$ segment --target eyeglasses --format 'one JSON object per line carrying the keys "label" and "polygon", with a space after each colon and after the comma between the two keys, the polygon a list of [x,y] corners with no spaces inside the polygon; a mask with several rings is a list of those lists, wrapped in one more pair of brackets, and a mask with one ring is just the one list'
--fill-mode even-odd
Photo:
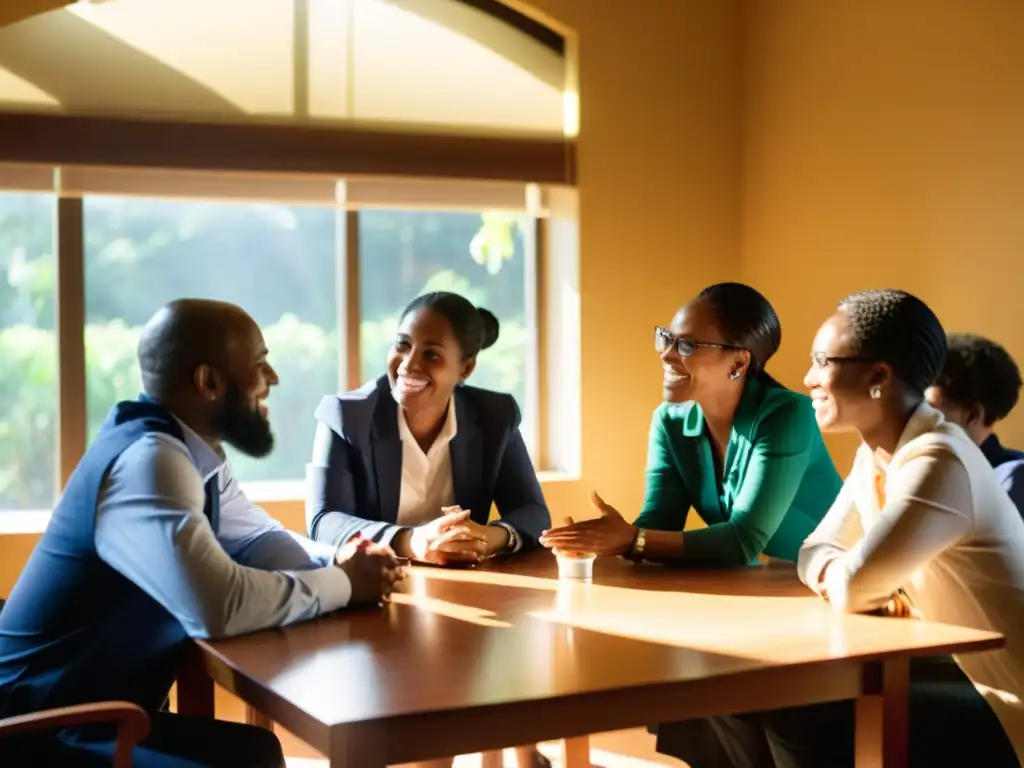
{"label": "eyeglasses", "polygon": [[830,356],[823,352],[812,352],[811,357],[813,364],[819,368],[826,368],[830,364],[834,362],[846,362],[872,363],[877,362],[870,358],[858,356]]}
{"label": "eyeglasses", "polygon": [[668,329],[663,327],[655,327],[655,348],[659,354],[663,354],[674,346],[678,354],[682,357],[689,357],[699,348],[710,348],[726,350],[742,350],[739,346],[718,343],[704,342],[676,336]]}

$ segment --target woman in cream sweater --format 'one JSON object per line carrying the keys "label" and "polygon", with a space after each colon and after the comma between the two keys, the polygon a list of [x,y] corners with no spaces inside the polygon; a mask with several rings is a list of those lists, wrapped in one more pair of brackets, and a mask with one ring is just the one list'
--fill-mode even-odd
{"label": "woman in cream sweater", "polygon": [[[817,334],[805,383],[810,390],[818,423],[824,431],[857,431],[863,443],[837,501],[801,549],[797,563],[801,579],[840,612],[866,612],[883,608],[909,617],[1000,632],[1006,636],[1005,649],[954,658],[969,680],[937,680],[926,665],[912,667],[910,706],[910,756],[912,766],[981,765],[991,768],[1021,765],[1024,748],[1024,522],[980,450],[958,426],[949,423],[924,401],[924,392],[938,374],[946,352],[946,336],[935,314],[920,300],[900,290],[865,291],[846,298]],[[776,766],[852,766],[854,741],[853,702],[847,702],[721,719],[716,730],[736,765],[746,764],[742,746],[751,729],[764,730]],[[763,756],[754,755],[755,764],[764,764]]]}

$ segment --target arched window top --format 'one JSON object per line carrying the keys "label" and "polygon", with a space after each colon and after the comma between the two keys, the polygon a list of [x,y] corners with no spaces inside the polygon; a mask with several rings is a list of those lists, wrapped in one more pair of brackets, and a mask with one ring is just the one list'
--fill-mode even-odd
{"label": "arched window top", "polygon": [[487,11],[491,0],[107,0],[103,2],[79,2],[0,28],[0,110],[225,122],[343,123],[355,127],[561,136],[572,131],[575,100],[567,91],[565,44],[557,34],[530,21]]}

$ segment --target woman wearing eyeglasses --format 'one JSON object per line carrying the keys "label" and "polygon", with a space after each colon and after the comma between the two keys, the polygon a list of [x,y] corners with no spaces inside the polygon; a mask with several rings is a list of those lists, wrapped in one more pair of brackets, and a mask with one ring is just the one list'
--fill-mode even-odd
{"label": "woman wearing eyeglasses", "polygon": [[[809,398],[781,386],[765,372],[765,366],[781,345],[781,324],[771,304],[755,289],[737,282],[711,285],[678,311],[669,328],[656,328],[655,345],[663,364],[663,403],[654,414],[649,441],[645,502],[635,523],[630,523],[595,493],[591,499],[601,514],[597,519],[573,523],[546,531],[540,539],[544,546],[572,552],[591,552],[666,563],[708,566],[738,566],[754,563],[761,554],[795,562],[801,543],[816,528],[839,492],[842,482],[824,445]],[[683,531],[691,506],[707,525],[704,529]]]}
{"label": "woman wearing eyeglasses", "polygon": [[[951,674],[930,664],[910,665],[907,717],[909,766],[977,766],[1007,768],[1024,765],[1024,523],[981,450],[964,431],[926,403],[925,392],[940,371],[947,352],[946,333],[934,312],[923,301],[901,290],[872,290],[849,295],[818,331],[805,384],[811,391],[818,423],[825,432],[856,432],[862,443],[838,500],[799,552],[798,571],[802,580],[840,613],[883,611],[912,619],[997,632],[1005,636],[1005,647],[987,652],[958,655],[954,661],[963,674]],[[794,768],[853,765],[855,761],[855,701],[849,701],[715,718],[710,723],[735,767],[773,765]],[[765,763],[763,741],[767,741],[772,761]]]}
{"label": "woman wearing eyeglasses", "polygon": [[[771,304],[755,289],[737,282],[711,285],[677,312],[669,328],[655,329],[655,346],[663,365],[663,405],[656,410],[651,424],[644,505],[633,524],[594,493],[592,500],[601,515],[596,519],[572,523],[543,533],[541,544],[558,550],[625,556],[631,559],[700,566],[740,566],[755,563],[761,553],[795,562],[801,545],[820,522],[838,494],[842,483],[819,432],[810,398],[780,386],[764,369],[781,344],[781,324]],[[710,721],[697,720],[656,725],[657,751],[682,758],[695,768],[730,764]],[[704,529],[683,531],[691,507],[707,525]],[[752,747],[767,756],[768,744],[763,735],[754,734]]]}

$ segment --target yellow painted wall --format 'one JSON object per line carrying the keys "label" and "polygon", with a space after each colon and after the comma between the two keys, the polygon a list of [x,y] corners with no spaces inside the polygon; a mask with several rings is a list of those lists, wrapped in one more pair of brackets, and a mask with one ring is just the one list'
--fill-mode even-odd
{"label": "yellow painted wall", "polygon": [[[1014,0],[748,0],[745,13],[743,238],[740,277],[764,291],[783,317],[784,343],[773,370],[787,385],[800,385],[815,328],[845,294],[870,287],[898,287],[914,292],[933,307],[949,331],[972,331],[993,336],[1024,363],[1024,310],[1019,296],[1024,284],[1024,45],[1024,3]],[[1009,444],[1024,445],[1024,405],[1000,429]],[[841,472],[848,469],[854,443],[848,440],[831,442]]]}
{"label": "yellow painted wall", "polygon": [[667,323],[677,307],[707,284],[735,275],[739,260],[740,182],[740,5],[732,0],[641,0],[535,0],[530,4],[579,32],[581,127],[579,142],[580,237],[581,242],[583,483],[545,488],[554,514],[589,515],[588,491],[593,487],[628,516],[636,513],[642,500],[643,472],[650,415],[660,400],[662,370],[651,341],[654,325]]}
{"label": "yellow painted wall", "polygon": [[[544,489],[556,514],[584,515],[591,486],[629,515],[640,504],[647,421],[658,398],[660,371],[649,342],[651,325],[667,320],[676,306],[707,282],[740,278],[764,291],[782,315],[785,341],[772,369],[785,383],[799,388],[813,331],[844,294],[884,284],[913,290],[934,307],[948,328],[991,334],[1024,361],[1024,313],[1017,298],[1024,241],[1024,139],[1024,5],[1017,0],[749,0],[745,3],[698,0],[533,0],[534,7],[580,33],[581,121],[580,149],[582,340],[583,482],[549,484]],[[0,542],[0,595],[9,589],[28,552],[32,537],[1,537]],[[1024,446],[1024,407],[1000,430],[1009,443]],[[302,504],[268,505],[287,525],[302,529]],[[2,23],[42,0],[7,0],[0,9]],[[850,462],[852,440],[831,441],[841,470]]]}
{"label": "yellow painted wall", "polygon": [[[735,275],[739,265],[740,207],[740,8],[737,0],[535,0],[536,9],[580,33],[581,124],[579,163],[581,223],[583,482],[547,484],[544,489],[555,515],[588,515],[587,491],[594,486],[627,514],[635,514],[642,499],[644,453],[650,415],[660,398],[661,368],[651,343],[653,325],[667,322],[677,307],[705,284]],[[27,551],[7,537],[0,537],[0,594],[7,594]],[[58,4],[51,0],[4,0],[0,5],[0,25],[27,15],[20,10]],[[266,505],[290,527],[302,528],[302,504]]]}
{"label": "yellow painted wall", "polygon": [[[580,138],[583,482],[548,484],[544,489],[555,514],[583,515],[591,486],[629,515],[640,505],[647,423],[659,396],[660,368],[650,346],[651,326],[668,320],[676,307],[707,282],[740,278],[764,291],[781,313],[786,338],[772,371],[790,386],[799,387],[814,330],[843,294],[884,284],[913,290],[933,306],[949,329],[989,333],[1024,361],[1024,313],[1018,299],[1024,238],[1024,50],[1024,4],[1016,0],[611,0],[534,0],[533,6],[580,33],[582,126]],[[8,592],[34,542],[33,536],[0,536],[0,596]],[[52,0],[6,0],[0,4],[0,25],[52,4]],[[291,528],[302,529],[302,504],[266,505]],[[1024,406],[1002,430],[1009,443],[1024,446]],[[849,465],[852,441],[831,441],[840,469]],[[238,701],[218,702],[220,716],[239,716]]]}
{"label": "yellow painted wall", "polygon": [[0,598],[8,595],[21,570],[28,558],[39,536],[24,534],[5,534],[0,536]]}

